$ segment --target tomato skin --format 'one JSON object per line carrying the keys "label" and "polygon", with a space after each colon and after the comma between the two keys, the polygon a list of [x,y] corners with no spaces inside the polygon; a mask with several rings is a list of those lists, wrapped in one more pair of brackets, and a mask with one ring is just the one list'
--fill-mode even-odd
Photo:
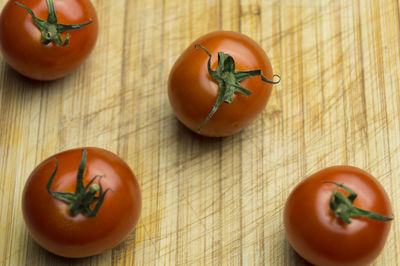
{"label": "tomato skin", "polygon": [[97,254],[114,247],[124,240],[137,223],[141,208],[141,195],[139,186],[134,175],[126,163],[116,155],[108,151],[98,148],[84,148],[87,152],[87,162],[83,178],[84,186],[96,175],[105,175],[100,182],[104,189],[111,188],[112,190],[107,193],[98,215],[92,218],[80,213],[74,217],[70,212],[68,204],[50,195],[46,189],[47,183],[56,165],[54,157],[58,160],[58,170],[50,190],[60,192],[75,192],[77,173],[82,154],[82,149],[69,150],[55,155],[47,159],[37,166],[28,179],[23,192],[22,207],[25,222],[34,240],[44,248],[55,254],[65,257],[85,257]]}
{"label": "tomato skin", "polygon": [[272,84],[262,82],[259,76],[248,78],[240,84],[253,93],[249,96],[235,94],[232,103],[228,104],[222,103],[218,110],[202,129],[198,132],[198,128],[204,121],[216,102],[219,90],[218,84],[209,74],[207,68],[208,55],[203,50],[195,48],[195,44],[202,44],[212,55],[211,68],[216,71],[218,64],[218,52],[223,52],[232,56],[235,61],[236,69],[240,71],[261,69],[266,79],[273,80],[271,63],[263,50],[255,41],[240,33],[228,31],[216,31],[203,36],[192,43],[177,60],[170,73],[168,85],[168,94],[171,105],[179,120],[190,129],[201,135],[218,137],[231,135],[248,126],[264,108],[270,96]]}
{"label": "tomato skin", "polygon": [[89,0],[54,0],[54,4],[58,21],[58,23],[65,24],[78,24],[88,22],[92,19],[92,23],[78,30],[65,32],[61,34],[62,40],[65,40],[67,32],[71,35],[69,44],[64,47],[53,42],[47,45],[43,44],[41,40],[41,32],[38,27],[34,24],[33,19],[25,9],[15,4],[17,2],[31,8],[35,15],[39,18],[47,21],[48,12],[48,8],[45,0],[10,0],[4,7],[0,17],[0,49],[6,61],[14,70],[27,77],[38,80],[52,80],[60,78],[71,72],[79,66],[87,59],[94,47],[97,39],[98,31],[98,22],[96,12],[93,6]]}
{"label": "tomato skin", "polygon": [[[391,226],[391,222],[382,222],[363,217],[351,218],[351,224],[346,224],[339,220],[329,208],[329,199],[336,185],[323,183],[323,181],[332,181],[343,184],[353,190],[358,195],[354,202],[354,206],[386,216],[391,217],[392,213],[390,202],[386,193],[377,180],[368,173],[358,168],[349,166],[332,166],[314,174],[297,185],[288,198],[284,210],[284,225],[288,241],[297,253],[310,262],[316,265],[366,265],[372,262],[379,254],[383,248]],[[348,195],[344,190],[340,189],[336,190]]]}

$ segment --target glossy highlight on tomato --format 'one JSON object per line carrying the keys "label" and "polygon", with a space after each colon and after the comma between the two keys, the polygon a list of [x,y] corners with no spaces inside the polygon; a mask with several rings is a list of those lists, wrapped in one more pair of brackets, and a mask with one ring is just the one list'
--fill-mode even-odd
{"label": "glossy highlight on tomato", "polygon": [[[320,171],[305,179],[294,188],[287,200],[284,210],[284,226],[288,241],[296,252],[314,265],[366,265],[374,261],[383,248],[391,226],[392,209],[387,194],[377,180],[368,173],[358,168],[349,166],[333,166]],[[356,195],[354,202],[354,207],[385,216],[385,221],[380,221],[365,217],[350,217],[349,224],[338,218],[343,213],[340,209],[336,214],[330,207],[331,197],[339,192],[346,196],[351,198],[350,193],[337,185],[342,185],[353,191]],[[326,181],[337,183],[327,183]]]}
{"label": "glossy highlight on tomato", "polygon": [[64,46],[52,41],[48,43],[43,43],[43,38],[41,30],[35,23],[33,18],[23,6],[30,8],[36,17],[44,21],[47,21],[49,13],[48,3],[44,0],[9,0],[3,9],[0,18],[0,49],[6,61],[14,70],[27,77],[38,80],[52,80],[60,78],[71,72],[79,66],[87,59],[94,47],[97,39],[98,31],[98,21],[95,9],[89,0],[54,0],[54,8],[58,24],[69,25],[74,25],[88,23],[90,24],[76,30],[69,30],[60,34],[62,41],[66,40],[68,35],[69,40],[68,44]]}
{"label": "glossy highlight on tomato", "polygon": [[[264,51],[255,41],[240,33],[229,31],[218,31],[204,35],[192,43],[177,60],[170,73],[168,85],[169,100],[174,111],[179,120],[190,129],[202,135],[218,137],[231,135],[243,129],[251,123],[262,111],[266,105],[271,92],[274,77],[270,61]],[[208,51],[211,56],[211,69],[215,71],[218,69],[220,60],[227,55],[233,58],[235,71],[250,71],[261,70],[260,72],[270,83],[263,81],[260,75],[250,77],[235,85],[230,82],[225,83],[246,93],[239,85],[252,93],[248,96],[240,93],[234,93],[229,104],[230,99],[224,99],[218,109],[207,122],[206,120],[216,103],[221,89],[221,83],[213,78],[210,73],[207,65],[210,58]],[[229,68],[225,65],[225,69]]]}
{"label": "glossy highlight on tomato", "polygon": [[[141,208],[141,195],[139,186],[134,174],[125,162],[115,154],[99,148],[90,147],[70,150],[59,153],[45,160],[36,167],[29,177],[24,188],[22,202],[22,207],[24,219],[33,239],[44,248],[53,253],[61,256],[74,258],[91,256],[112,248],[122,242],[129,234],[137,223]],[[78,204],[67,204],[68,201],[80,203]],[[81,188],[79,184],[79,174],[81,174]],[[79,198],[78,194],[86,196]],[[85,206],[86,201],[89,205]]]}

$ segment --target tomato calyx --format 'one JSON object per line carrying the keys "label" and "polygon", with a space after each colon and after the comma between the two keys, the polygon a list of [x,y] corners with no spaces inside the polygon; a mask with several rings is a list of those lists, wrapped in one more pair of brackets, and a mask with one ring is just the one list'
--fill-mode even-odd
{"label": "tomato calyx", "polygon": [[214,80],[218,82],[219,86],[219,93],[215,104],[205,120],[198,129],[199,132],[203,126],[204,126],[215,113],[223,102],[228,104],[232,102],[232,98],[235,93],[239,93],[248,96],[249,96],[253,93],[239,84],[246,79],[255,76],[261,76],[261,80],[268,83],[273,84],[277,84],[281,81],[279,75],[273,75],[280,79],[277,81],[271,81],[264,77],[261,70],[239,71],[235,71],[235,62],[232,56],[229,55],[222,52],[218,52],[218,67],[216,71],[211,70],[211,58],[212,56],[206,48],[199,44],[195,44],[195,48],[197,51],[199,47],[205,51],[209,57],[208,64],[208,71],[210,75]]}
{"label": "tomato calyx", "polygon": [[53,1],[54,0],[46,0],[48,7],[49,13],[48,11],[48,16],[47,21],[42,20],[36,17],[32,10],[26,6],[19,3],[15,1],[15,4],[25,9],[31,15],[35,25],[41,30],[42,39],[42,43],[46,45],[52,42],[54,42],[62,46],[68,45],[70,37],[70,34],[67,34],[65,41],[62,41],[60,34],[66,31],[76,30],[80,29],[89,24],[93,22],[91,21],[81,24],[67,25],[58,23]]}
{"label": "tomato calyx", "polygon": [[[70,205],[70,211],[73,216],[76,216],[79,212],[83,213],[86,217],[95,217],[100,209],[101,206],[105,198],[106,193],[112,189],[108,188],[104,191],[100,182],[100,181],[104,176],[97,175],[90,180],[88,184],[84,187],[83,180],[83,176],[86,164],[87,151],[83,149],[82,152],[82,158],[78,169],[77,178],[77,185],[76,183],[75,193],[63,192],[59,192],[51,191],[51,186],[55,176],[58,169],[58,162],[56,158],[54,158],[56,165],[55,169],[52,174],[48,182],[46,187],[48,192],[49,193],[56,198],[65,202]],[[96,203],[95,207],[91,210],[90,206],[95,203]],[[97,184],[92,184],[97,178],[98,180]]]}
{"label": "tomato calyx", "polygon": [[[323,183],[328,183],[335,184],[336,186],[330,198],[330,202],[329,203],[330,209],[334,212],[335,216],[347,224],[351,223],[350,217],[365,217],[376,220],[385,222],[393,220],[393,218],[388,217],[380,215],[380,214],[358,208],[353,205],[353,203],[357,196],[357,194],[349,188],[341,184],[331,181],[323,181]],[[350,194],[347,198],[341,191],[337,192],[338,187],[342,188]]]}

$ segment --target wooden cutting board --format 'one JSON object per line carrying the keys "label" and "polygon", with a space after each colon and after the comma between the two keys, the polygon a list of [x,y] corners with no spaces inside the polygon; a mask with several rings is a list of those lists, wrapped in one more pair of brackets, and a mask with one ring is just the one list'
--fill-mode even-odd
{"label": "wooden cutting board", "polygon": [[[96,48],[87,62],[67,77],[53,82],[33,82],[17,75],[0,56],[0,265],[165,265],[299,265],[306,264],[290,247],[285,237],[282,222],[283,205],[291,189],[301,180],[315,171],[331,165],[348,164],[365,169],[379,179],[390,196],[395,218],[386,246],[374,265],[400,265],[400,203],[400,55],[399,2],[394,0],[317,0],[268,1],[246,0],[235,1],[171,0],[93,0],[100,22],[100,32]],[[54,153],[80,146],[98,146],[119,154],[136,173],[141,187],[143,200],[142,213],[135,231],[117,248],[87,259],[71,260],[61,258],[44,251],[30,238],[22,218],[21,207],[21,193],[26,179],[37,164]],[[274,89],[266,109],[250,126],[240,133],[230,137],[215,139],[196,136],[177,121],[170,107],[167,95],[167,82],[170,68],[183,50],[200,35],[219,29],[239,31],[255,39],[269,55],[275,73],[280,74],[283,80]],[[7,0],[0,0],[0,7],[4,6]]]}

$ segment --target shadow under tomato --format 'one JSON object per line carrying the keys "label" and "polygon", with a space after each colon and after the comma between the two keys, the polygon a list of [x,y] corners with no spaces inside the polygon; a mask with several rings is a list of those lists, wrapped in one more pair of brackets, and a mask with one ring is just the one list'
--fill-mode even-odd
{"label": "shadow under tomato", "polygon": [[292,262],[288,265],[305,266],[312,266],[314,265],[310,263],[300,256],[292,247],[286,238],[285,236],[285,242],[288,247],[289,245],[289,250],[288,254],[290,258],[290,262]]}
{"label": "shadow under tomato", "polygon": [[102,257],[106,252],[101,253],[93,256],[81,258],[68,258],[56,255],[48,251],[35,242],[31,236],[29,235],[28,243],[26,247],[28,252],[26,252],[27,256],[26,265],[78,265],[76,264],[84,265],[97,265],[101,260],[102,262]]}
{"label": "shadow under tomato", "polygon": [[31,79],[24,76],[15,71],[5,62],[0,62],[0,111],[3,115],[11,110],[22,111],[33,110],[30,108],[38,108],[38,104],[42,101],[49,101],[47,98],[48,96],[51,102],[59,93],[59,91],[65,87],[67,83],[65,79],[68,77],[52,81],[40,81]]}
{"label": "shadow under tomato", "polygon": [[228,138],[230,137],[209,137],[201,135],[191,130],[182,123],[175,117],[174,119],[176,131],[176,135],[180,138],[187,139],[193,141],[201,142],[202,144],[209,145],[219,145],[223,139]]}
{"label": "shadow under tomato", "polygon": [[20,74],[12,68],[3,60],[1,68],[2,70],[2,77],[0,80],[1,84],[0,85],[3,89],[4,92],[9,93],[17,93],[23,91],[28,91],[32,90],[33,91],[41,89],[49,89],[53,87],[62,82],[65,77],[56,80],[48,81],[42,81],[29,78]]}

